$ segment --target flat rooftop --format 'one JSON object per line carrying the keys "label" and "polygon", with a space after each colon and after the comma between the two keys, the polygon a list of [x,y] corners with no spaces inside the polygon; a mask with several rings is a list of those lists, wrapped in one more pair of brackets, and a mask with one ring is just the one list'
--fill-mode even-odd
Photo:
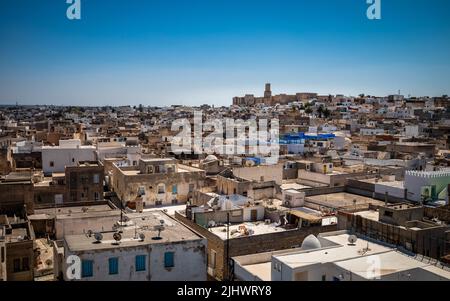
{"label": "flat rooftop", "polygon": [[300,190],[304,189],[311,188],[311,186],[304,185],[296,183],[284,183],[281,185],[281,189],[284,190],[292,190],[290,189],[296,190]]}
{"label": "flat rooftop", "polygon": [[354,212],[354,215],[357,215],[369,220],[378,221],[379,219],[379,212],[375,210],[364,210],[366,211],[362,211]]}
{"label": "flat rooftop", "polygon": [[[234,224],[229,227],[230,236],[229,234],[230,239],[234,238],[254,236],[257,235],[286,231],[286,229],[278,226],[274,223],[269,224],[265,224],[263,220],[258,222],[247,222],[238,224]],[[208,230],[213,233],[219,237],[223,240],[227,239],[227,226],[216,226],[218,227],[213,227]],[[243,226],[252,233],[248,235],[242,234],[239,231],[240,227],[242,228]]]}
{"label": "flat rooftop", "polygon": [[[372,198],[344,192],[338,192],[340,193],[322,194],[323,195],[310,196],[305,199],[306,202],[311,202],[325,207],[342,208],[361,205],[366,205],[370,204],[377,205],[384,205],[384,202]],[[353,201],[356,200],[356,203]]]}
{"label": "flat rooftop", "polygon": [[[450,277],[450,272],[441,269],[426,262],[419,261],[406,255],[396,251],[389,251],[391,252],[382,253],[377,255],[380,264],[379,271],[381,277],[391,274],[406,271],[408,271],[419,268],[425,269],[433,273],[437,273],[448,280]],[[368,272],[372,267],[373,263],[365,257],[361,257],[334,263],[339,267],[351,272],[363,278],[368,279]],[[408,275],[399,275],[400,279],[398,280],[408,280]]]}
{"label": "flat rooftop", "polygon": [[[120,244],[113,237],[114,231],[102,233],[103,239],[98,244],[93,234],[91,238],[87,234],[75,235],[68,235],[64,237],[67,244],[68,249],[73,252],[90,251],[109,249],[114,249],[130,247],[136,247],[154,244],[198,240],[203,239],[188,228],[161,211],[151,211],[153,212],[136,213],[126,214],[128,220],[122,229]],[[164,229],[160,235],[160,239],[153,239],[158,237],[158,231],[153,227],[161,225],[160,220],[164,220]],[[144,233],[144,240],[139,239],[137,234]]]}
{"label": "flat rooftop", "polygon": [[[349,234],[345,233],[345,234],[334,235],[325,237],[326,239],[340,245],[336,247],[316,249],[300,253],[287,255],[273,256],[291,268],[294,269],[305,266],[313,265],[318,263],[322,264],[324,263],[333,262],[350,259],[357,257],[372,255],[390,251],[393,249],[379,244],[371,243],[367,243],[367,241],[362,239],[357,240],[354,245],[349,245],[348,240]],[[363,250],[369,246],[369,250],[365,252]]]}
{"label": "flat rooftop", "polygon": [[111,207],[107,204],[97,204],[99,205],[80,206],[54,207],[50,208],[36,209],[35,210],[34,214],[29,216],[30,219],[47,216],[54,216],[56,215],[58,219],[69,218],[75,218],[90,217],[111,215],[112,216],[116,215],[120,215],[120,210]]}
{"label": "flat rooftop", "polygon": [[376,178],[373,178],[369,179],[363,179],[358,181],[369,183],[371,184],[375,184],[387,186],[400,188],[404,188],[404,181],[388,181],[378,180],[378,182]]}

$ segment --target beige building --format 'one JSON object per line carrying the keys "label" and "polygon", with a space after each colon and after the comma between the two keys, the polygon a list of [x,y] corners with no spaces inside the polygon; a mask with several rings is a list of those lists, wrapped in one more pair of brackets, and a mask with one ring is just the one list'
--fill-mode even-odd
{"label": "beige building", "polygon": [[205,175],[205,171],[194,167],[178,164],[176,160],[171,158],[157,158],[155,159],[140,159],[137,166],[123,166],[119,163],[113,163],[112,184],[112,188],[124,204],[133,204],[138,200],[142,200],[145,206],[164,205],[180,203],[184,203],[189,200],[195,190],[204,186]]}

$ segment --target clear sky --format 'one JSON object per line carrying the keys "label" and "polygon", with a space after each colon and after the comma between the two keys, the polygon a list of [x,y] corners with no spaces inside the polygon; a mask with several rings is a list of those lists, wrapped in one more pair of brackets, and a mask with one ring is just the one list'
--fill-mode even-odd
{"label": "clear sky", "polygon": [[143,105],[200,104],[230,105],[233,96],[251,93],[262,96],[265,82],[271,82],[273,93],[317,92],[324,94],[338,94],[355,95],[362,93],[382,96],[396,93],[400,89],[402,94],[418,96],[450,94],[450,0],[382,0],[382,19],[371,21],[366,18],[367,0],[102,0],[82,0],[81,20],[70,21],[66,17],[66,0],[0,0],[0,104],[55,104],[78,105]]}

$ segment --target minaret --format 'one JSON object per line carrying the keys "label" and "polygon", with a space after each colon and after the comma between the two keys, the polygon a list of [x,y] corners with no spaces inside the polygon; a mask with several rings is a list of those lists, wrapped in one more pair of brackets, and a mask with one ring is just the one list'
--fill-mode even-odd
{"label": "minaret", "polygon": [[271,85],[270,83],[266,83],[265,86],[264,98],[271,98],[272,94],[271,89]]}

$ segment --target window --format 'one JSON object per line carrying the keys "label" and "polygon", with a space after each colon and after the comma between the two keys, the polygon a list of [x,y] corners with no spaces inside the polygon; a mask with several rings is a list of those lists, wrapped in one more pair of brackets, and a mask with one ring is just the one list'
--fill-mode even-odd
{"label": "window", "polygon": [[194,188],[195,188],[194,184],[189,184],[189,191],[190,193],[193,192]]}
{"label": "window", "polygon": [[164,255],[164,264],[165,268],[175,267],[174,266],[174,252],[166,252]]}
{"label": "window", "polygon": [[72,157],[72,163],[76,162],[75,161],[74,157],[73,159]]}
{"label": "window", "polygon": [[95,184],[99,184],[100,177],[99,174],[94,174],[93,177],[93,183]]}
{"label": "window", "polygon": [[145,195],[145,188],[144,186],[140,186],[138,189],[138,196],[142,196]]}
{"label": "window", "polygon": [[322,275],[322,281],[326,281],[326,275]]}
{"label": "window", "polygon": [[172,185],[172,194],[177,194],[177,185]]}
{"label": "window", "polygon": [[95,201],[99,200],[99,193],[98,192],[94,192],[94,200],[97,200]]}
{"label": "window", "polygon": [[160,184],[159,186],[158,184],[158,194],[164,194],[165,192],[165,186],[164,184]]}
{"label": "window", "polygon": [[1,254],[0,261],[2,264],[5,260],[5,248],[3,247],[1,247]]}
{"label": "window", "polygon": [[136,263],[135,261],[136,267],[136,271],[145,271],[146,269],[146,255],[137,255],[135,259]]}
{"label": "window", "polygon": [[24,257],[23,259],[22,257],[22,271],[29,271],[30,267],[29,269],[29,259],[28,257]]}
{"label": "window", "polygon": [[13,272],[15,273],[20,272],[20,258],[16,258],[18,259],[14,259],[13,262]]}
{"label": "window", "polygon": [[109,258],[108,263],[109,261],[109,273],[110,275],[114,275],[118,274],[118,258]]}
{"label": "window", "polygon": [[50,167],[54,167],[54,161],[50,161],[49,164]]}
{"label": "window", "polygon": [[385,216],[389,217],[393,217],[393,212],[389,211],[385,211],[384,214]]}
{"label": "window", "polygon": [[82,278],[92,277],[93,275],[93,261],[91,260],[82,260]]}

